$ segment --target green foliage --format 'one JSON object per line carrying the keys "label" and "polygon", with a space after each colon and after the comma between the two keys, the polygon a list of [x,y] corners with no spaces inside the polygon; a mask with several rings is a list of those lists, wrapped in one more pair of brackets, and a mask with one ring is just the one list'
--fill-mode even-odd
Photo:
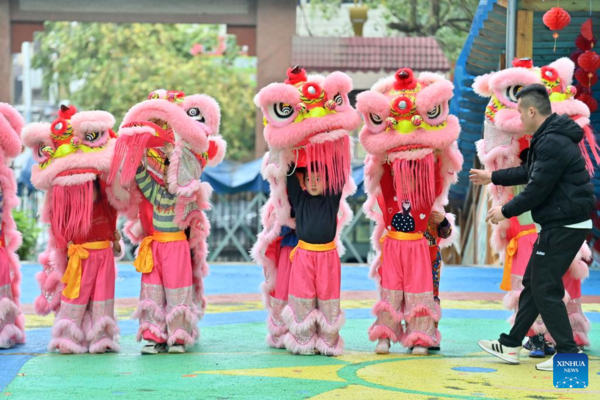
{"label": "green foliage", "polygon": [[236,160],[253,159],[255,115],[255,108],[252,101],[255,91],[255,68],[237,67],[238,49],[234,43],[228,43],[227,50],[223,56],[192,55],[189,50],[196,44],[202,44],[205,49],[216,49],[218,42],[218,26],[209,25],[125,24],[58,22],[46,22],[45,31],[35,34],[39,45],[32,63],[35,68],[42,68],[45,92],[53,90],[57,99],[65,98],[81,109],[97,109],[106,110],[114,114],[118,125],[127,111],[134,105],[146,99],[147,94],[155,89],[180,90],[188,94],[205,93],[215,98],[220,103],[222,114],[221,133],[228,142],[228,158]]}
{"label": "green foliage", "polygon": [[30,212],[17,210],[13,210],[12,214],[19,232],[21,232],[23,238],[21,247],[17,250],[20,260],[33,260],[36,254],[36,245],[38,236],[41,230],[37,225],[36,218],[30,215]]}

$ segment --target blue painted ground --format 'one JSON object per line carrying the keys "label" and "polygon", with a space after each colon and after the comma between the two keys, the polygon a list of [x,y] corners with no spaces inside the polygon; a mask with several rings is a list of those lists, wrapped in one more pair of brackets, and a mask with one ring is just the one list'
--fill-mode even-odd
{"label": "blue painted ground", "polygon": [[[260,284],[263,280],[262,268],[254,265],[222,265],[218,264],[211,267],[211,273],[206,279],[206,295],[218,294],[258,293]],[[442,272],[441,291],[458,292],[478,292],[501,293],[499,287],[502,277],[502,271],[498,268],[456,267],[445,267]],[[375,283],[368,278],[368,267],[362,266],[343,266],[342,271],[342,291],[366,291],[375,290]],[[116,291],[116,298],[137,298],[139,294],[140,282],[140,277],[131,264],[119,264]],[[39,288],[34,276],[42,268],[36,264],[28,264],[22,266],[22,304],[34,303],[35,298],[39,293]],[[584,295],[600,295],[600,270],[592,270],[589,279],[585,281],[582,289]]]}

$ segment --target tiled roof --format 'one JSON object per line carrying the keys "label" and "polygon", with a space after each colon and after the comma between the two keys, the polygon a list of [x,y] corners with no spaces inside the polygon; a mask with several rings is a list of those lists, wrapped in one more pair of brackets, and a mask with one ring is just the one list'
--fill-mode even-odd
{"label": "tiled roof", "polygon": [[351,37],[306,37],[294,36],[293,41],[292,64],[301,66],[307,70],[316,72],[337,70],[344,71],[379,71],[394,72],[401,67],[409,67],[416,71],[437,71],[444,72],[450,70],[450,65],[434,37],[399,37],[377,38]]}

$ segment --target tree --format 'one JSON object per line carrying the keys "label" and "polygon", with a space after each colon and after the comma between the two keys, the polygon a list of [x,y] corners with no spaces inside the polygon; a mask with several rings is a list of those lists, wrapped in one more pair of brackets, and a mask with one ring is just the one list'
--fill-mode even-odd
{"label": "tree", "polygon": [[220,103],[222,115],[221,133],[228,142],[228,158],[245,161],[253,158],[255,110],[252,100],[255,93],[255,67],[239,66],[238,50],[234,43],[229,43],[223,56],[215,56],[204,53],[193,55],[199,44],[204,48],[216,49],[219,43],[218,26],[210,25],[186,25],[87,23],[65,22],[46,22],[44,32],[37,33],[36,40],[39,45],[32,63],[35,68],[42,68],[45,91],[55,90],[55,98],[66,99],[82,110],[103,109],[114,114],[118,124],[132,106],[145,99],[148,93],[156,89],[181,90],[188,94],[205,93],[215,98]]}
{"label": "tree", "polygon": [[[403,36],[434,37],[438,40],[443,51],[451,62],[455,62],[466,40],[479,0],[430,0],[426,1],[418,0],[365,0],[361,2],[372,8],[383,7],[385,11],[384,16],[390,33],[399,33]],[[311,0],[310,4],[323,12],[324,17],[333,15],[331,11],[341,6],[342,0]]]}

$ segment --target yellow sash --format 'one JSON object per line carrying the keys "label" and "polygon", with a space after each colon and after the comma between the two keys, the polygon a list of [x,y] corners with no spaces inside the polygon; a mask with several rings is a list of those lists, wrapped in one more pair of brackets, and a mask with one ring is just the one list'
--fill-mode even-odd
{"label": "yellow sash", "polygon": [[88,259],[90,253],[86,250],[103,250],[111,247],[111,241],[104,241],[92,242],[81,244],[71,244],[68,249],[68,265],[66,270],[61,279],[61,282],[65,283],[66,285],[62,292],[64,296],[70,299],[74,299],[79,298],[82,275],[82,259]]}
{"label": "yellow sash", "polygon": [[145,273],[150,273],[153,269],[154,264],[153,260],[151,242],[156,241],[162,243],[181,241],[187,240],[187,237],[183,231],[175,232],[165,232],[155,231],[153,235],[144,238],[140,245],[138,255],[133,264],[138,272]]}
{"label": "yellow sash", "polygon": [[332,250],[336,249],[336,245],[334,241],[329,243],[323,244],[313,244],[305,242],[300,240],[297,245],[290,254],[290,261],[294,261],[293,260],[295,253],[298,248],[311,251],[323,252]]}
{"label": "yellow sash", "polygon": [[388,237],[395,240],[410,241],[418,240],[424,238],[424,236],[422,232],[414,232],[410,233],[395,231],[388,231],[387,234],[380,239],[380,241],[382,244],[386,237]]}
{"label": "yellow sash", "polygon": [[512,289],[511,285],[511,281],[512,265],[514,256],[518,248],[518,240],[524,236],[536,233],[536,228],[519,232],[515,237],[511,239],[506,249],[505,260],[504,265],[503,278],[500,286],[500,290],[509,291]]}

